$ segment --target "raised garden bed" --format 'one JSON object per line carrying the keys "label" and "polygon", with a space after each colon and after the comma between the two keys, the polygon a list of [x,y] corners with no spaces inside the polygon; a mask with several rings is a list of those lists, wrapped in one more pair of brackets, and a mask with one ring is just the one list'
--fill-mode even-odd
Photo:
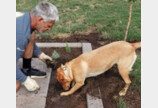
{"label": "raised garden bed", "polygon": [[[117,97],[119,92],[124,86],[124,82],[118,73],[117,66],[118,65],[114,65],[112,68],[105,73],[96,77],[86,79],[85,85],[72,95],[65,97],[60,97],[60,93],[63,91],[64,91],[59,83],[57,82],[56,77],[56,70],[52,69],[51,79],[50,81],[48,93],[47,95],[46,108],[51,108],[49,107],[58,108],[87,108],[87,97],[86,99],[87,94],[90,94],[92,96],[97,97],[101,99],[104,107],[107,108],[117,108],[117,103],[115,97],[116,95]],[[65,64],[64,63],[73,59],[74,58],[75,58],[81,54],[83,49],[79,48],[71,48],[71,54],[66,53],[65,48],[41,48],[42,52],[43,51],[50,56],[52,56],[51,55],[54,49],[55,50],[60,54],[60,58],[57,59],[58,66],[57,67],[61,65],[61,63]],[[125,98],[126,103],[128,103],[129,104],[131,108],[139,107],[141,106],[140,99],[140,94],[135,88],[131,86]],[[100,93],[97,92],[99,91]]]}
{"label": "raised garden bed", "polygon": [[[84,89],[82,93],[81,90],[80,90],[76,92],[78,94],[74,94],[70,96],[66,97],[60,97],[59,95],[63,90],[60,84],[57,82],[56,77],[56,68],[55,70],[53,65],[52,71],[53,69],[51,76],[50,85],[49,83],[49,88],[47,96],[46,108],[48,107],[49,108],[53,106],[55,108],[60,108],[67,107],[65,108],[77,107],[86,108],[87,106],[87,101],[88,99],[88,104],[93,101],[94,105],[99,105],[103,108],[102,101],[98,102],[99,101],[95,101],[100,99],[96,98],[95,99],[89,95],[88,96],[90,97],[85,97],[87,96],[88,92],[85,90]],[[60,58],[56,59],[57,65],[58,63],[57,68],[61,63],[65,64],[64,63],[71,60],[75,58],[81,54],[92,50],[91,48],[91,44],[89,43],[76,43],[66,44],[69,45],[71,47],[78,47],[76,48],[71,48],[71,54],[66,53],[66,52],[65,48],[61,48],[58,47],[65,47],[64,46],[66,45],[62,43],[48,43],[44,44],[42,43],[38,43],[38,46],[44,47],[48,47],[46,48],[41,48],[41,50],[45,52],[47,55],[51,56],[54,49],[60,56]],[[52,66],[49,63],[48,62],[48,67]],[[70,106],[69,102],[73,102],[72,103]],[[90,89],[91,85],[91,83],[89,86]],[[53,46],[55,46],[53,48],[52,49],[52,45]],[[59,46],[56,48],[54,48],[56,46]],[[89,108],[91,108],[90,106]]]}
{"label": "raised garden bed", "polygon": [[[117,108],[117,99],[119,91],[123,88],[124,84],[124,83],[119,74],[118,75],[117,65],[115,65],[109,70],[105,73],[96,77],[94,77],[86,79],[85,85],[72,95],[65,97],[60,97],[60,92],[64,91],[63,90],[60,84],[57,82],[56,77],[56,71],[53,67],[51,74],[51,76],[47,98],[45,94],[43,95],[42,96],[45,96],[46,100],[46,105],[45,103],[46,108],[52,108],[50,107],[57,108],[77,108],[88,108],[86,107],[90,104],[87,104],[89,100],[88,101],[89,96],[93,96],[100,100],[103,105],[103,107],[112,108]],[[88,49],[88,45],[85,43],[77,43],[69,44],[70,47],[73,47],[70,54],[66,53],[65,48],[65,44],[61,43],[37,43],[37,45],[42,48],[40,49],[50,56],[51,56],[51,53],[55,50],[60,54],[60,58],[56,60],[57,63],[57,67],[61,65],[61,63],[65,64],[64,63],[78,56],[83,52],[84,52]],[[136,108],[141,106],[141,98],[140,93],[134,86],[130,86],[130,88],[124,98],[124,100],[128,105],[131,108]],[[30,98],[37,101],[36,97],[40,98],[42,92],[43,94],[44,85],[37,94],[30,93],[23,89],[24,91],[23,92],[19,92],[21,95],[24,94],[28,96],[27,98]],[[26,101],[26,97],[21,96],[23,100],[21,101]],[[35,65],[39,65],[39,62],[42,62],[40,61],[37,62],[32,64]],[[44,82],[45,79],[38,81],[40,83]],[[38,102],[35,102],[34,106],[36,106]],[[41,67],[44,65],[40,65],[41,69],[45,69]],[[44,97],[42,97],[43,101],[44,103]],[[41,103],[41,101],[39,101],[39,106]],[[35,99],[31,98],[35,96]],[[84,45],[86,47],[81,47]],[[42,106],[39,107],[43,108]],[[39,84],[42,85],[44,84]],[[26,103],[28,102],[23,102]],[[90,108],[92,107],[87,107]]]}

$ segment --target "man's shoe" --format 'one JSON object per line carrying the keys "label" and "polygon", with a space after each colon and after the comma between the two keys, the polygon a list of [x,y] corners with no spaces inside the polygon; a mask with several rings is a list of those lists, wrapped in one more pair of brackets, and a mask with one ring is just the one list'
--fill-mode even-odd
{"label": "man's shoe", "polygon": [[27,68],[22,68],[21,70],[26,76],[30,76],[32,78],[45,78],[46,76],[46,72],[41,71],[36,69],[30,68],[31,69]]}

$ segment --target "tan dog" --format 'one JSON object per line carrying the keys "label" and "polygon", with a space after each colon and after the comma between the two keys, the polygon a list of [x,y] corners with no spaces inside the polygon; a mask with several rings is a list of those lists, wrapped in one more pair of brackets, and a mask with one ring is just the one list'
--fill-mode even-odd
{"label": "tan dog", "polygon": [[64,90],[68,90],[70,88],[70,84],[72,81],[74,86],[68,91],[60,93],[61,96],[65,96],[69,95],[73,93],[77,90],[84,85],[85,79],[88,77],[96,76],[103,73],[109,69],[115,64],[119,65],[118,66],[119,72],[126,84],[124,88],[119,92],[120,97],[121,96],[125,95],[128,89],[131,82],[129,75],[131,69],[136,59],[136,56],[135,49],[141,47],[141,42],[134,43],[130,43],[123,41],[119,41],[106,45],[87,53],[85,53],[65,64],[66,65],[61,65],[57,70],[57,79],[61,84]]}

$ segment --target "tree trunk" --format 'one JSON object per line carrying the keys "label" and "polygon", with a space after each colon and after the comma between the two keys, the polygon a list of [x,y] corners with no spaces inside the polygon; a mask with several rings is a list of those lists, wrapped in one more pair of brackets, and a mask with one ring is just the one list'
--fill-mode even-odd
{"label": "tree trunk", "polygon": [[130,2],[129,14],[128,23],[126,27],[125,35],[124,40],[125,42],[127,39],[127,35],[129,30],[130,22],[131,24],[131,19],[132,11],[133,1]]}

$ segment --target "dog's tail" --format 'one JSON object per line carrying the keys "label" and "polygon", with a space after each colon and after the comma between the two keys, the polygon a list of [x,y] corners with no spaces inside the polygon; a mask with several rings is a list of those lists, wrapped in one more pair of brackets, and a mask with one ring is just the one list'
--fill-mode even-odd
{"label": "dog's tail", "polygon": [[132,46],[136,49],[141,47],[141,42],[137,42],[135,43],[131,43]]}

